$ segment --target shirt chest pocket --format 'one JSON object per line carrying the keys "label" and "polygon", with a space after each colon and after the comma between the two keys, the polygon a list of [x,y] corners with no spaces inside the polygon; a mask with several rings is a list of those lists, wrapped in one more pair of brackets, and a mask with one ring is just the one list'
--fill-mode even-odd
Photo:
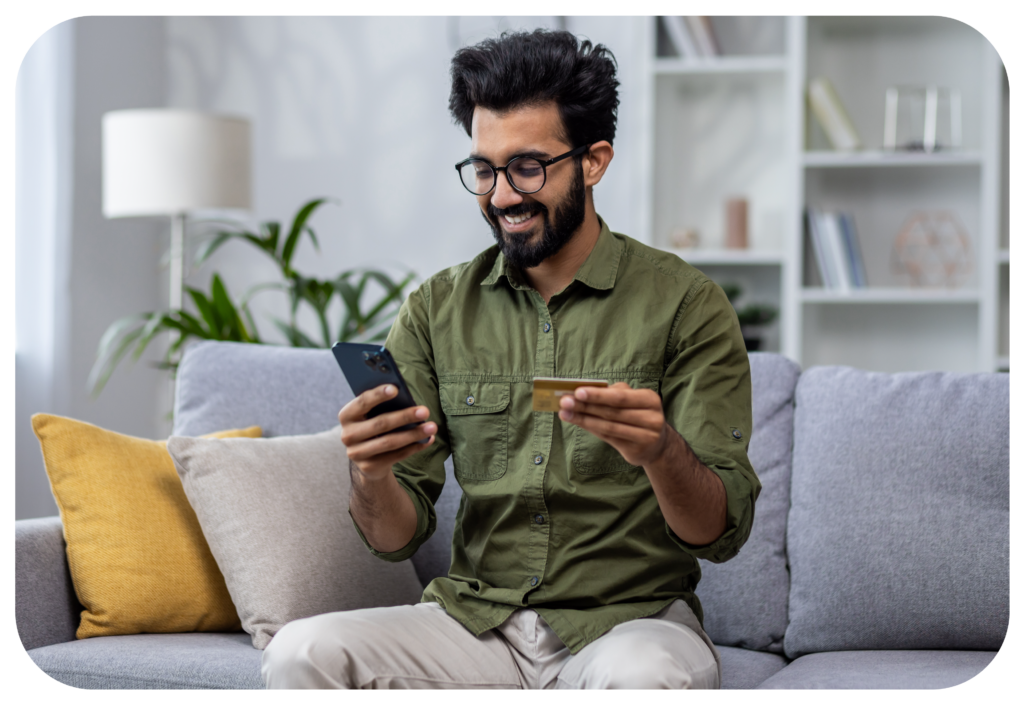
{"label": "shirt chest pocket", "polygon": [[[639,470],[640,468],[632,465],[612,446],[593,434],[577,426],[573,426],[573,437],[572,466],[577,473],[588,476],[613,474]],[[644,388],[659,391],[659,380],[652,377],[625,381],[633,389]],[[592,376],[592,378],[608,378],[601,376]]]}
{"label": "shirt chest pocket", "polygon": [[511,384],[496,382],[457,382],[439,384],[441,407],[446,417],[452,451],[455,474],[459,480],[495,480],[503,476],[507,469],[510,390]]}

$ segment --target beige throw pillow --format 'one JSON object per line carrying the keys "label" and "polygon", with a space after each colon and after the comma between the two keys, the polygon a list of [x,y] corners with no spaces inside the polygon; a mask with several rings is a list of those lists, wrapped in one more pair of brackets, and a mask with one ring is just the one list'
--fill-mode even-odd
{"label": "beige throw pillow", "polygon": [[243,626],[257,649],[264,649],[278,630],[289,621],[327,612],[417,603],[423,590],[410,561],[390,563],[374,557],[363,545],[348,513],[350,479],[339,427],[318,434],[246,440],[211,440],[187,437],[171,437],[167,445],[204,535],[223,576]]}

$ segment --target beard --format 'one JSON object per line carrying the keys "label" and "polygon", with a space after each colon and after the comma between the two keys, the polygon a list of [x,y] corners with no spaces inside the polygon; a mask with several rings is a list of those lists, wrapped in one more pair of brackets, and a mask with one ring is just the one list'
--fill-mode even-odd
{"label": "beard", "polygon": [[[498,209],[489,204],[484,216],[502,253],[510,264],[521,270],[535,267],[548,258],[558,253],[570,240],[582,224],[585,216],[586,194],[582,173],[582,162],[575,162],[575,168],[566,198],[553,208],[553,219],[548,207],[539,203],[521,204],[505,209]],[[507,235],[501,227],[501,217],[533,213],[537,213],[542,218],[543,232],[540,240],[531,245],[526,239],[529,235]]]}

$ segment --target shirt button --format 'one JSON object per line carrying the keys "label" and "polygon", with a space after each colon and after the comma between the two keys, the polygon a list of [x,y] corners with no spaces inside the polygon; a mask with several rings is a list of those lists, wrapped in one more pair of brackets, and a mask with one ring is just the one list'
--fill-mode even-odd
{"label": "shirt button", "polygon": [[737,430],[733,430],[732,432],[732,436],[737,440],[742,439],[743,435],[741,431]]}
{"label": "shirt button", "polygon": [[539,465],[543,463],[543,455],[537,455],[534,459],[534,463],[535,465]]}
{"label": "shirt button", "polygon": [[546,333],[550,332],[551,327],[550,323],[544,323],[543,327],[543,331]]}
{"label": "shirt button", "polygon": [[466,404],[470,406],[472,406],[475,404],[476,400],[474,396],[471,395],[466,397]]}
{"label": "shirt button", "polygon": [[536,586],[539,582],[539,577],[535,576],[531,578],[530,583],[531,586]]}
{"label": "shirt button", "polygon": [[534,517],[535,522],[538,524],[543,524],[544,520],[544,516],[539,514]]}

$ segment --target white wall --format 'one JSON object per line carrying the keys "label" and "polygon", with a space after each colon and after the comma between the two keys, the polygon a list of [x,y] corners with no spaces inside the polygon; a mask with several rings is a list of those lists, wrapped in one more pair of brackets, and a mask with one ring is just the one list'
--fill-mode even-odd
{"label": "white wall", "polygon": [[[101,215],[100,118],[107,110],[159,106],[164,104],[166,65],[164,20],[160,18],[93,18],[75,19],[50,31],[33,47],[24,63],[18,94],[18,190],[16,306],[19,347],[16,396],[16,519],[56,514],[39,451],[28,421],[34,412],[47,412],[68,416],[131,435],[153,437],[160,434],[164,375],[142,364],[117,371],[100,397],[93,400],[85,386],[100,338],[109,324],[122,316],[159,307],[163,301],[158,265],[162,235],[168,227],[156,220],[136,219],[108,220]],[[50,153],[55,178],[22,181]],[[64,52],[51,77],[31,69],[53,51]],[[36,248],[46,238],[54,250]],[[39,97],[57,91],[48,103]]]}
{"label": "white wall", "polygon": [[[170,106],[237,113],[252,120],[254,141],[254,214],[260,219],[289,220],[299,205],[314,196],[337,197],[341,206],[323,206],[313,222],[323,247],[319,256],[307,242],[297,254],[296,268],[325,278],[352,266],[411,268],[424,278],[448,266],[468,260],[494,242],[472,198],[462,187],[452,166],[469,153],[469,137],[452,123],[448,110],[450,60],[455,49],[509,28],[564,27],[610,47],[619,59],[622,103],[615,161],[595,194],[598,210],[615,230],[638,233],[639,201],[631,174],[638,113],[634,95],[638,95],[635,24],[621,18],[453,18],[353,17],[253,18],[177,17],[168,19],[168,97]],[[275,278],[275,267],[253,248],[241,242],[229,245],[202,270],[189,276],[190,284],[206,286],[214,269],[224,276],[230,292],[237,297],[253,283]],[[261,313],[284,314],[284,296],[266,293],[253,302],[261,337],[282,341]]]}

